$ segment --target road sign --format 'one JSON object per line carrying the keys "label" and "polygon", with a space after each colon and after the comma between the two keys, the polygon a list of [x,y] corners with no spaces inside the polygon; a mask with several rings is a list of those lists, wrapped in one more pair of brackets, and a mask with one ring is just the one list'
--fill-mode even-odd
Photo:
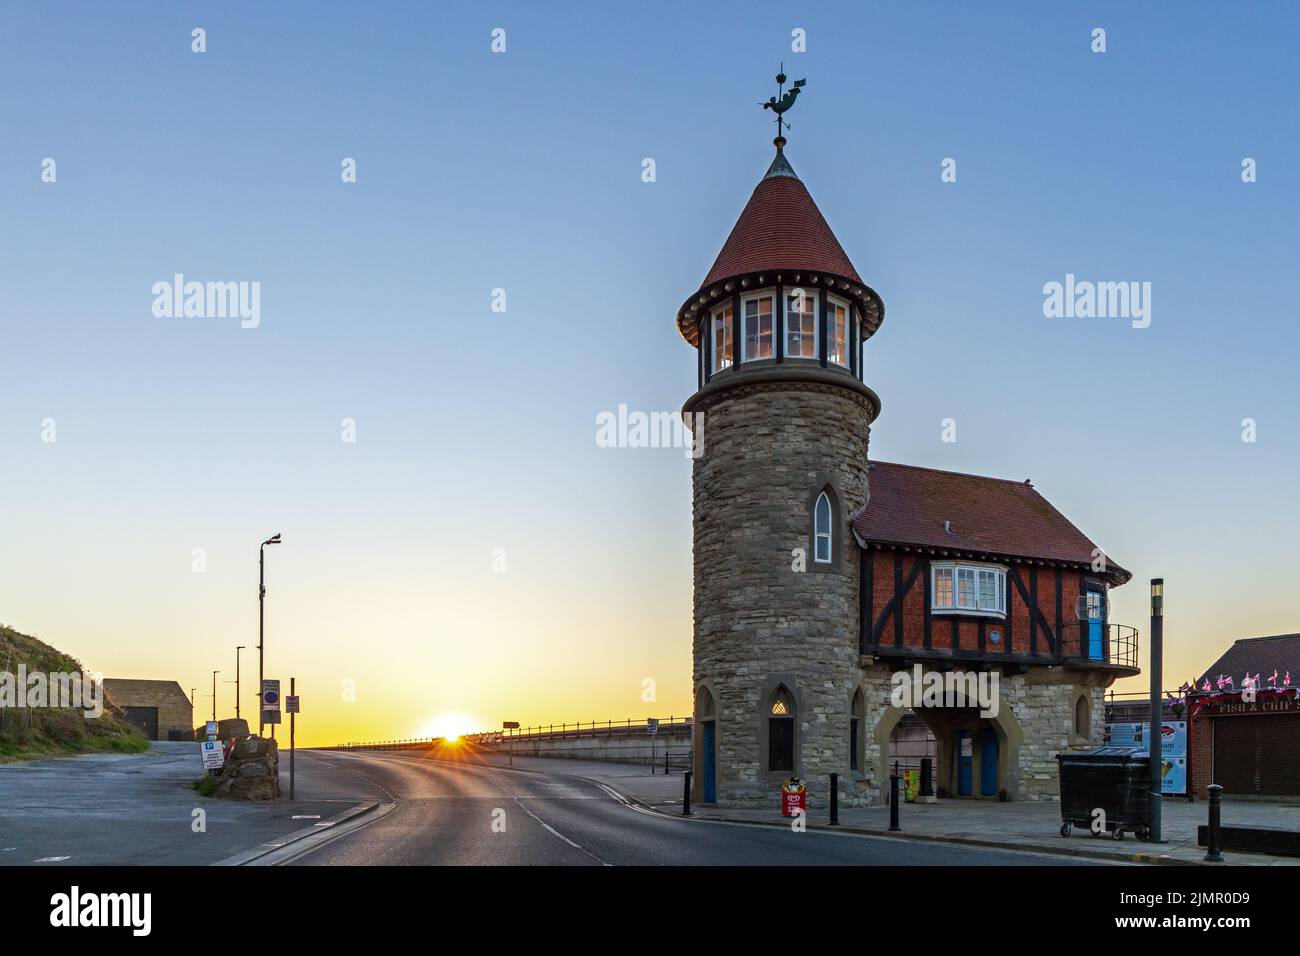
{"label": "road sign", "polygon": [[280,681],[277,679],[264,679],[262,682],[262,708],[263,712],[272,710],[276,711],[280,711]]}
{"label": "road sign", "polygon": [[280,709],[273,710],[265,709],[261,713],[261,722],[264,724],[282,724]]}
{"label": "road sign", "polygon": [[200,744],[203,770],[219,770],[224,764],[224,752],[219,741],[202,741]]}
{"label": "road sign", "polygon": [[516,721],[503,721],[503,729],[509,730],[510,729],[519,729],[520,724]]}
{"label": "road sign", "polygon": [[216,738],[218,734],[218,723],[214,720],[210,720],[206,722],[206,733],[209,738]]}
{"label": "road sign", "polygon": [[647,718],[647,733],[650,735],[657,735],[659,724],[659,720],[655,718]]}
{"label": "road sign", "polygon": [[295,714],[300,712],[299,703],[300,705],[300,697],[295,695],[286,696],[286,713]]}

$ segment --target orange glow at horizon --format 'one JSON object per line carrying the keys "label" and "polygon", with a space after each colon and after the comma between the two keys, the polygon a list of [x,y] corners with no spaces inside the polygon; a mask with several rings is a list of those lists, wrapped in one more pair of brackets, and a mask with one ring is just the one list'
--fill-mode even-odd
{"label": "orange glow at horizon", "polygon": [[429,719],[424,726],[419,737],[441,738],[447,743],[458,743],[463,735],[481,731],[483,727],[482,723],[474,716],[459,712],[445,712]]}

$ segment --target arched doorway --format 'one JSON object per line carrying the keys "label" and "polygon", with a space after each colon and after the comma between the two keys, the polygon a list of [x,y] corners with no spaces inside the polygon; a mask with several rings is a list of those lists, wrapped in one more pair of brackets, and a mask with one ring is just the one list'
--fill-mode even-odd
{"label": "arched doorway", "polygon": [[696,715],[699,728],[699,748],[700,798],[702,803],[716,803],[717,797],[717,745],[716,712],[713,697],[707,687],[701,687],[697,696]]}
{"label": "arched doorway", "polygon": [[[894,759],[899,759],[899,770],[904,769],[902,755],[896,752],[892,757],[890,744],[899,726],[910,727],[914,744],[909,755],[917,766],[922,756],[933,756],[934,790],[939,797],[964,797],[1012,800],[1019,787],[1019,753],[1023,732],[1009,705],[1000,700],[994,714],[982,718],[974,700],[967,702],[959,691],[955,707],[902,707],[887,705],[875,728],[875,740],[880,743],[876,773],[886,792]],[[904,724],[904,717],[914,715]]]}

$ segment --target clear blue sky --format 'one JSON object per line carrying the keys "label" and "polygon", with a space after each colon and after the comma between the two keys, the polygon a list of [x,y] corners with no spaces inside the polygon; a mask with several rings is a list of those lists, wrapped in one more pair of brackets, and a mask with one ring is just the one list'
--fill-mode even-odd
{"label": "clear blue sky", "polygon": [[[322,698],[350,675],[367,687],[365,723],[414,732],[427,712],[456,709],[483,721],[638,716],[690,706],[690,463],[677,451],[597,449],[594,416],[615,408],[674,410],[694,390],[694,353],[675,333],[674,310],[698,284],[771,156],[771,115],[760,110],[779,63],[809,83],[791,117],[789,156],[860,272],[886,301],[887,321],[865,350],[866,379],[883,398],[873,457],[1033,481],[1045,495],[1139,578],[1116,594],[1113,619],[1145,627],[1145,578],[1168,578],[1170,674],[1190,677],[1234,637],[1296,629],[1291,563],[1298,431],[1297,224],[1300,219],[1294,42],[1300,17],[1291,5],[969,4],[285,4],[173,3],[7,5],[0,13],[0,262],[3,359],[0,617],[117,676],[177,677],[187,689],[233,670],[233,644],[255,644],[256,543],[279,530],[287,543],[272,555],[273,672],[309,675]],[[192,279],[261,282],[261,327],[245,331],[229,319],[155,319],[150,286],[179,272]],[[1065,277],[1153,283],[1153,324],[1044,318],[1042,285]],[[358,183],[340,182],[342,158],[357,159]],[[1242,158],[1257,159],[1259,182],[1241,183]],[[191,53],[192,28],[206,28],[208,53]],[[944,157],[957,159],[958,182],[939,182]],[[939,441],[943,418],[958,420],[958,442]],[[1108,52],[1090,52],[1092,28],[1106,28]],[[340,442],[342,418],[357,420],[357,443]],[[1241,442],[1242,418],[1257,419],[1258,442]],[[43,158],[57,160],[57,184],[40,182]],[[206,549],[208,572],[191,573],[192,549]],[[643,678],[658,681],[658,701],[641,703]],[[792,29],[807,30],[807,53],[791,52]],[[506,29],[507,52],[489,51],[494,27]],[[57,443],[40,442],[44,418],[57,421]],[[507,289],[507,312],[490,311],[495,287]],[[491,549],[500,547],[509,571],[492,574]],[[657,182],[641,182],[645,157],[656,160]]]}

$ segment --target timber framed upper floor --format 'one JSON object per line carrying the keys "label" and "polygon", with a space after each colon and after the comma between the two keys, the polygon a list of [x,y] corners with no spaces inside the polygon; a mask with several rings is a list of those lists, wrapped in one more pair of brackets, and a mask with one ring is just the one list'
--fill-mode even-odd
{"label": "timber framed upper floor", "polygon": [[1029,484],[887,463],[872,463],[869,473],[870,496],[867,504],[851,521],[860,549],[859,651],[862,655],[906,662],[951,662],[1019,668],[1059,665],[1094,668],[1125,676],[1137,673],[1138,634],[1134,628],[1110,620],[1109,590],[1126,582],[1132,574],[1113,562]]}

